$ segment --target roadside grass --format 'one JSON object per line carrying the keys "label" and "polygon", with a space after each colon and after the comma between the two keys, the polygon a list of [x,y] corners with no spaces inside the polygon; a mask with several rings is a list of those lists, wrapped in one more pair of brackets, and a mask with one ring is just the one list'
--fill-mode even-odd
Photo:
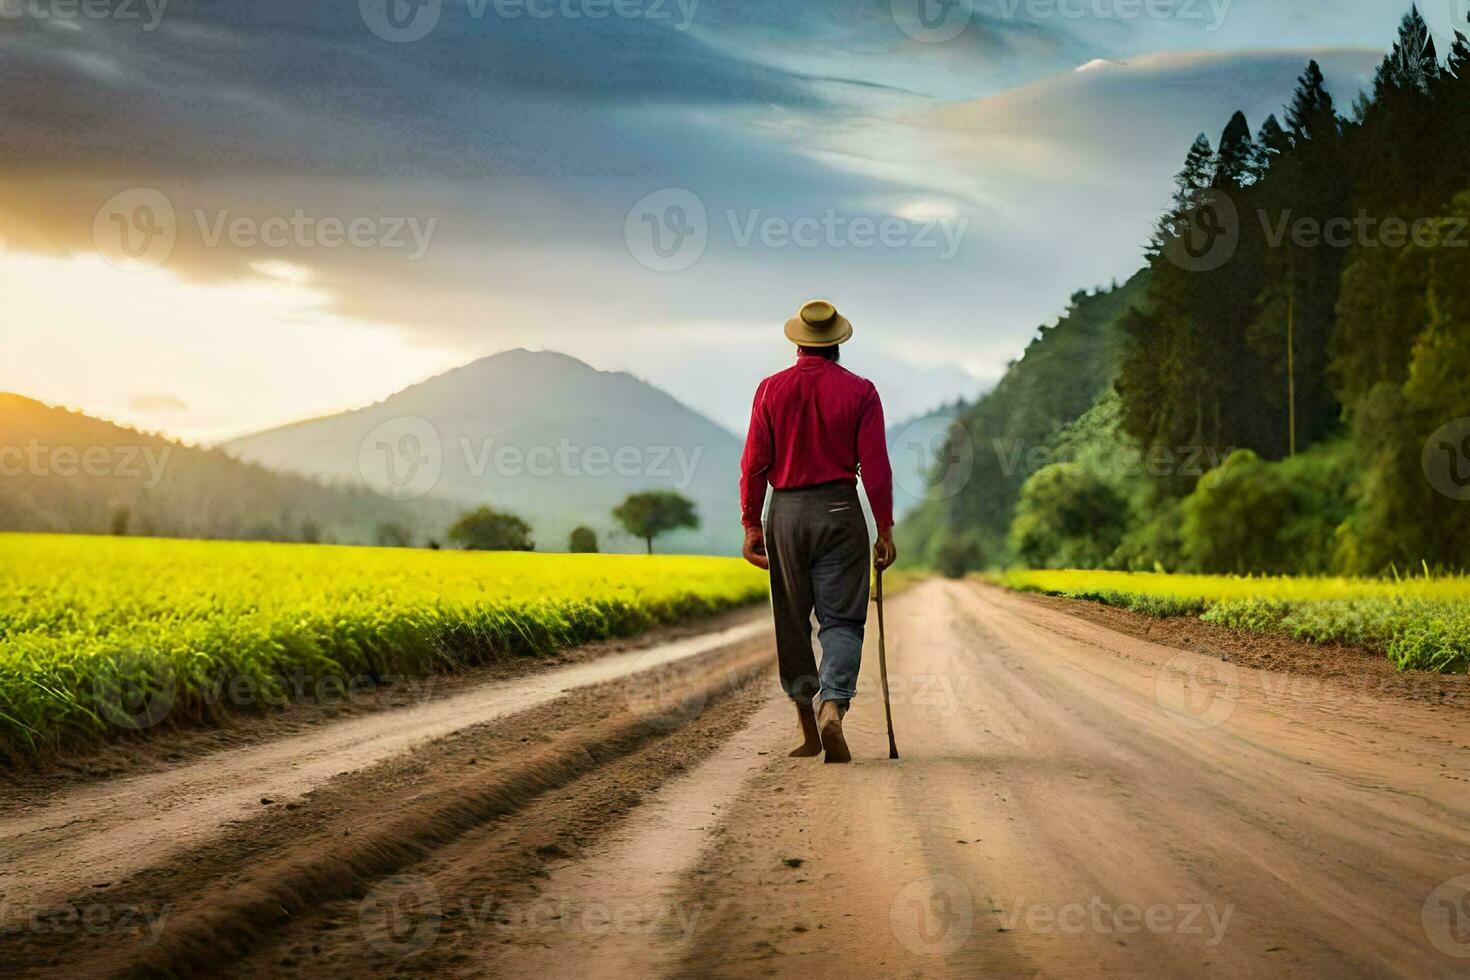
{"label": "roadside grass", "polygon": [[647,628],[760,600],[767,595],[766,576],[736,558],[447,552],[358,547],[0,533],[0,759],[21,760],[55,749],[82,746],[161,724],[193,726],[218,717],[222,711],[342,695],[380,681],[450,671],[507,657],[541,654],[591,640],[635,634]]}
{"label": "roadside grass", "polygon": [[1249,577],[1069,570],[1013,570],[992,576],[992,580],[1010,588],[1095,601],[1158,617],[1197,616],[1205,621],[1246,630],[1286,635],[1307,642],[1357,645],[1385,653],[1399,669],[1461,674],[1470,669],[1470,578],[1453,576],[1394,580],[1296,577]]}

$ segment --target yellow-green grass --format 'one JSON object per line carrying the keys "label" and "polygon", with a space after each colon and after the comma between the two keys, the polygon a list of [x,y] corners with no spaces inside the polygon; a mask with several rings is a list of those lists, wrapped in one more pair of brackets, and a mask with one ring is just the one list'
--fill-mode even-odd
{"label": "yellow-green grass", "polygon": [[557,555],[451,552],[310,545],[0,534],[0,758],[21,759],[49,749],[101,740],[133,728],[200,723],[232,705],[274,703],[390,677],[419,677],[516,655],[539,654],[589,640],[632,634],[649,627],[756,601],[766,595],[766,576],[738,559],[674,556]]}
{"label": "yellow-green grass", "polygon": [[1464,673],[1470,665],[1470,579],[1456,576],[1391,579],[1220,576],[1073,570],[1014,570],[994,576],[998,582],[1012,588],[1097,601],[1156,616],[1191,615],[1226,626],[1287,635],[1310,642],[1351,644],[1382,651],[1401,669]]}

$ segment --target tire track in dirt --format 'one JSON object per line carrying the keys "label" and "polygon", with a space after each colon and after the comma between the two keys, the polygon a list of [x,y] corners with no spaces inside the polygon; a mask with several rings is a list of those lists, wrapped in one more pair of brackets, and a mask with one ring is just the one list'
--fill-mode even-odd
{"label": "tire track in dirt", "polygon": [[[366,899],[337,902],[297,925],[230,975],[245,977],[352,977],[392,972],[418,975],[544,978],[585,975],[635,977],[656,976],[680,961],[702,920],[720,910],[686,906],[679,892],[685,875],[693,872],[724,812],[788,739],[793,723],[773,676],[766,675],[688,726],[718,736],[686,769],[652,786],[649,778],[668,769],[639,756],[660,756],[672,747],[660,743],[607,767],[596,780],[639,794],[639,805],[604,822],[591,837],[584,821],[573,835],[554,829],[570,815],[597,805],[605,786],[573,786],[548,794],[517,814],[516,826],[487,826],[435,852],[424,861],[378,884]],[[533,874],[523,867],[528,850],[551,855]],[[671,738],[690,738],[687,727]]]}
{"label": "tire track in dirt", "polygon": [[546,704],[572,689],[609,681],[636,671],[653,669],[751,639],[770,629],[758,620],[642,650],[633,650],[513,680],[494,682],[415,706],[360,716],[254,746],[223,752],[163,772],[98,782],[59,796],[41,807],[0,816],[0,851],[7,856],[0,877],[0,928],[17,924],[4,918],[5,909],[41,909],[102,881],[117,881],[211,838],[228,822],[255,815],[262,799],[288,804],[337,774],[370,766],[437,737]]}
{"label": "tire track in dirt", "polygon": [[[157,911],[166,922],[156,935],[126,935],[117,930],[90,931],[57,922],[39,931],[23,923],[0,933],[0,956],[23,975],[85,975],[187,973],[206,967],[213,970],[269,939],[273,931],[328,899],[361,891],[368,882],[412,864],[465,833],[513,814],[541,795],[577,783],[649,744],[664,741],[767,671],[772,656],[767,639],[727,644],[728,634],[712,634],[701,639],[637,652],[631,666],[657,665],[628,676],[625,660],[618,679],[578,689],[539,707],[475,726],[462,719],[457,731],[372,767],[331,780],[292,803],[263,812],[258,803],[250,819],[224,827],[207,843],[177,849],[169,861],[156,862],[104,895],[84,890],[65,895],[73,908],[96,907],[104,896],[107,909],[138,908]],[[718,648],[697,656],[688,653],[710,645]]]}

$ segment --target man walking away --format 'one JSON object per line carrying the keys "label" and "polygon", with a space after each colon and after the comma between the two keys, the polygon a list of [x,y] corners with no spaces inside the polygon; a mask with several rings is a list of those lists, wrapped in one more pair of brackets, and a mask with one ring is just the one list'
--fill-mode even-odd
{"label": "man walking away", "polygon": [[[844,763],[851,759],[842,731],[842,718],[856,693],[868,603],[868,533],[855,486],[860,475],[879,533],[872,560],[882,570],[897,557],[892,538],[892,487],[881,402],[873,384],[839,366],[839,346],[853,335],[852,325],[827,301],[808,302],[785,326],[786,337],[798,346],[795,365],[762,381],[756,392],[742,462],[741,495],[745,558],[757,567],[769,569],[781,684],[795,704],[803,743],[789,755],[809,758],[825,752],[825,762]],[[822,658],[819,672],[811,645],[811,615],[816,611]],[[768,484],[774,489],[764,530],[760,519]]]}

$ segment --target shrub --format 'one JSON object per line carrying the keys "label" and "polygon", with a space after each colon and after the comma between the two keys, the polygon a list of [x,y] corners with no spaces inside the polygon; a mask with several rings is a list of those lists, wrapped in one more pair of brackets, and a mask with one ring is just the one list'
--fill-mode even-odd
{"label": "shrub", "polygon": [[1129,522],[1130,508],[1123,496],[1110,484],[1079,463],[1056,463],[1043,468],[1031,476],[1023,486],[1011,532],[1012,548],[1020,561],[1033,568],[1095,568],[1103,566],[1121,542]]}
{"label": "shrub", "polygon": [[529,525],[514,515],[495,511],[488,507],[480,507],[461,516],[448,530],[448,538],[466,550],[479,551],[534,551],[534,546]]}
{"label": "shrub", "polygon": [[1238,574],[1318,574],[1333,570],[1339,527],[1349,514],[1349,457],[1343,443],[1327,443],[1299,456],[1279,462],[1264,461],[1250,450],[1237,450],[1220,467],[1202,476],[1195,491],[1181,503],[1183,551],[1191,568],[1200,572]]}

